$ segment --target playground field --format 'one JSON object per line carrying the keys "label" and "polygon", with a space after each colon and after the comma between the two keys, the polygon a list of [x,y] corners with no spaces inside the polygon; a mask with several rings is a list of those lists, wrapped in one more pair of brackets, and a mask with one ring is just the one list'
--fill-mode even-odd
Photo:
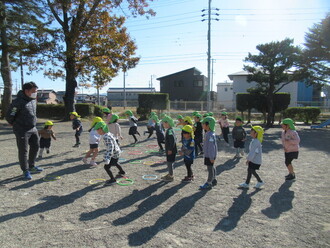
{"label": "playground field", "polygon": [[[124,139],[122,145],[121,163],[129,178],[133,184],[125,186],[117,185],[106,186],[98,182],[109,178],[103,168],[103,142],[97,161],[98,165],[95,169],[83,164],[81,160],[88,149],[88,132],[84,131],[81,138],[82,144],[80,148],[72,148],[75,141],[70,122],[55,122],[54,130],[58,139],[52,142],[52,150],[36,163],[45,170],[41,174],[33,174],[33,180],[23,181],[18,163],[16,143],[11,128],[1,119],[0,124],[0,197],[0,248],[85,247],[202,247],[220,247],[301,248],[305,247],[320,248],[330,247],[330,189],[329,185],[330,171],[330,128],[311,130],[309,126],[299,125],[297,127],[301,140],[299,159],[294,161],[297,180],[285,182],[284,177],[287,173],[284,163],[284,156],[280,140],[280,126],[266,130],[263,145],[263,163],[258,174],[266,183],[260,191],[251,187],[247,190],[238,189],[237,185],[245,181],[246,171],[245,158],[234,159],[234,149],[224,145],[223,140],[219,141],[219,150],[216,165],[218,185],[208,191],[200,191],[198,186],[204,183],[207,177],[207,171],[202,157],[198,157],[193,164],[193,169],[196,179],[191,183],[182,183],[181,179],[187,174],[182,158],[177,156],[174,181],[167,183],[158,180],[144,180],[159,178],[167,172],[165,157],[154,151],[158,149],[156,139],[147,140],[143,133],[146,129],[145,123],[140,123],[139,130],[142,136],[137,146],[128,146],[132,140],[128,135],[128,122],[121,122]],[[83,124],[86,131],[89,127],[90,123],[86,121]],[[39,120],[40,129],[45,120]],[[256,183],[253,177],[251,185]]]}

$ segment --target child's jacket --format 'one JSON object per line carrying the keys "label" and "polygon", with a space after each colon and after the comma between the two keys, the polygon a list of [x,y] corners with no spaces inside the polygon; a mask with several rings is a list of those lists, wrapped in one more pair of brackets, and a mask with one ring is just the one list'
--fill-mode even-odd
{"label": "child's jacket", "polygon": [[195,144],[194,140],[190,138],[189,140],[184,139],[182,140],[182,144],[181,151],[182,151],[184,155],[184,159],[187,160],[193,161],[195,157]]}
{"label": "child's jacket", "polygon": [[290,130],[284,131],[283,129],[281,137],[282,143],[282,144],[286,153],[291,152],[295,152],[299,151],[299,148],[300,138],[297,132],[294,130],[288,129]]}
{"label": "child's jacket", "polygon": [[106,152],[104,156],[104,160],[107,165],[110,161],[112,157],[116,159],[118,159],[121,152],[121,151],[113,135],[109,132],[103,135],[103,137],[104,143],[106,147]]}
{"label": "child's jacket", "polygon": [[211,160],[215,160],[217,155],[217,146],[215,133],[212,131],[207,131],[205,135],[203,145],[204,152],[204,156],[205,158],[209,158]]}
{"label": "child's jacket", "polygon": [[261,165],[262,163],[262,146],[260,142],[257,138],[253,138],[249,146],[249,152],[247,156],[247,160],[255,164]]}
{"label": "child's jacket", "polygon": [[165,135],[165,151],[172,151],[172,153],[177,153],[176,138],[174,131],[172,128],[168,128]]}

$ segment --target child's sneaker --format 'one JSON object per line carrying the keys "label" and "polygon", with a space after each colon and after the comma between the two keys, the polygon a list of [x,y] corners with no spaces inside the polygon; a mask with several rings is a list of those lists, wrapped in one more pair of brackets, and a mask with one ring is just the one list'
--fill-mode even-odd
{"label": "child's sneaker", "polygon": [[187,176],[181,180],[183,181],[181,182],[192,182],[194,180],[194,176],[189,177]]}
{"label": "child's sneaker", "polygon": [[97,166],[97,163],[93,160],[91,160],[90,163],[91,166]]}
{"label": "child's sneaker", "polygon": [[83,158],[82,160],[84,164],[88,164],[87,158]]}
{"label": "child's sneaker", "polygon": [[78,144],[78,143],[73,146],[75,148],[79,148],[80,144]]}
{"label": "child's sneaker", "polygon": [[105,185],[111,185],[117,182],[115,178],[114,178],[112,179],[111,179],[105,182]]}
{"label": "child's sneaker", "polygon": [[169,174],[166,175],[160,178],[164,181],[169,182],[174,180],[174,176],[173,176]]}
{"label": "child's sneaker", "polygon": [[33,166],[35,167],[29,168],[29,172],[32,173],[39,173],[43,171],[43,169],[39,167]]}
{"label": "child's sneaker", "polygon": [[238,187],[243,188],[249,188],[249,184],[245,183],[242,183],[238,185],[240,186]]}
{"label": "child's sneaker", "polygon": [[50,149],[46,149],[46,153],[49,154],[50,153]]}
{"label": "child's sneaker", "polygon": [[200,186],[199,189],[201,190],[212,189],[212,185],[206,182],[205,184]]}
{"label": "child's sneaker", "polygon": [[286,180],[294,180],[295,178],[295,174],[289,174],[286,178]]}
{"label": "child's sneaker", "polygon": [[254,187],[254,188],[259,189],[266,183],[262,182],[258,182]]}
{"label": "child's sneaker", "polygon": [[124,172],[120,172],[114,177],[119,178],[121,178],[126,177],[126,173]]}
{"label": "child's sneaker", "polygon": [[29,180],[33,179],[32,178],[32,177],[29,171],[28,170],[24,172],[23,173],[24,179]]}
{"label": "child's sneaker", "polygon": [[217,184],[217,179],[214,179],[212,182],[212,186],[216,186]]}

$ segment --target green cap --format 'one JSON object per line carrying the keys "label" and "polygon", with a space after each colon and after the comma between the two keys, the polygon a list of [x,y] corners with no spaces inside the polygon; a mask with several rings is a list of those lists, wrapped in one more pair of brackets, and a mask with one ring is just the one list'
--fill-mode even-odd
{"label": "green cap", "polygon": [[196,116],[194,117],[200,118],[201,120],[202,116],[200,113],[198,113],[194,115]]}
{"label": "green cap", "polygon": [[235,120],[239,120],[239,121],[243,122],[243,119],[239,116],[238,115],[235,119]]}
{"label": "green cap", "polygon": [[179,115],[175,118],[179,119],[183,119],[183,116],[181,115]]}
{"label": "green cap", "polygon": [[222,114],[220,115],[228,115],[228,113],[224,111],[220,113]]}
{"label": "green cap", "polygon": [[102,109],[103,114],[104,113],[111,113],[111,110],[109,108],[105,107]]}
{"label": "green cap", "polygon": [[213,116],[215,114],[213,112],[209,112],[208,115],[209,116]]}
{"label": "green cap", "polygon": [[149,118],[153,120],[157,123],[159,122],[159,119],[157,115],[154,115]]}
{"label": "green cap", "polygon": [[165,116],[162,120],[162,122],[165,122],[170,123],[168,124],[172,127],[174,127],[174,123],[173,119],[169,116]]}
{"label": "green cap", "polygon": [[117,114],[113,114],[111,117],[111,118],[109,122],[109,123],[113,123],[120,118],[119,117]]}
{"label": "green cap", "polygon": [[192,116],[195,116],[200,113],[198,111],[194,111],[192,114]]}
{"label": "green cap", "polygon": [[131,110],[129,110],[125,111],[125,113],[126,115],[133,116],[133,114]]}
{"label": "green cap", "polygon": [[109,131],[107,124],[103,121],[96,123],[95,127],[93,128],[96,130],[100,129],[100,128],[106,133],[110,132]]}
{"label": "green cap", "polygon": [[296,130],[295,126],[294,125],[294,121],[292,119],[288,118],[284,119],[282,122],[282,124],[289,125],[289,128],[292,130]]}
{"label": "green cap", "polygon": [[207,122],[210,128],[210,130],[214,132],[215,130],[215,124],[216,122],[214,118],[210,116],[205,117],[202,121],[202,123],[206,123]]}

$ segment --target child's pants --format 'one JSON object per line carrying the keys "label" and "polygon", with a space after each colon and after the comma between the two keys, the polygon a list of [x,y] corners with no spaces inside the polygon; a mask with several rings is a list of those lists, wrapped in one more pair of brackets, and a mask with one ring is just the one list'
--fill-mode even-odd
{"label": "child's pants", "polygon": [[120,174],[125,174],[125,172],[122,168],[118,162],[118,157],[117,159],[113,158],[111,158],[110,163],[105,165],[104,164],[104,168],[108,174],[111,179],[114,179],[113,173],[111,172],[110,167],[112,166],[116,166],[119,171]]}
{"label": "child's pants", "polygon": [[225,127],[221,129],[223,130],[222,131],[223,137],[226,143],[229,143],[228,137],[229,131],[229,127]]}

